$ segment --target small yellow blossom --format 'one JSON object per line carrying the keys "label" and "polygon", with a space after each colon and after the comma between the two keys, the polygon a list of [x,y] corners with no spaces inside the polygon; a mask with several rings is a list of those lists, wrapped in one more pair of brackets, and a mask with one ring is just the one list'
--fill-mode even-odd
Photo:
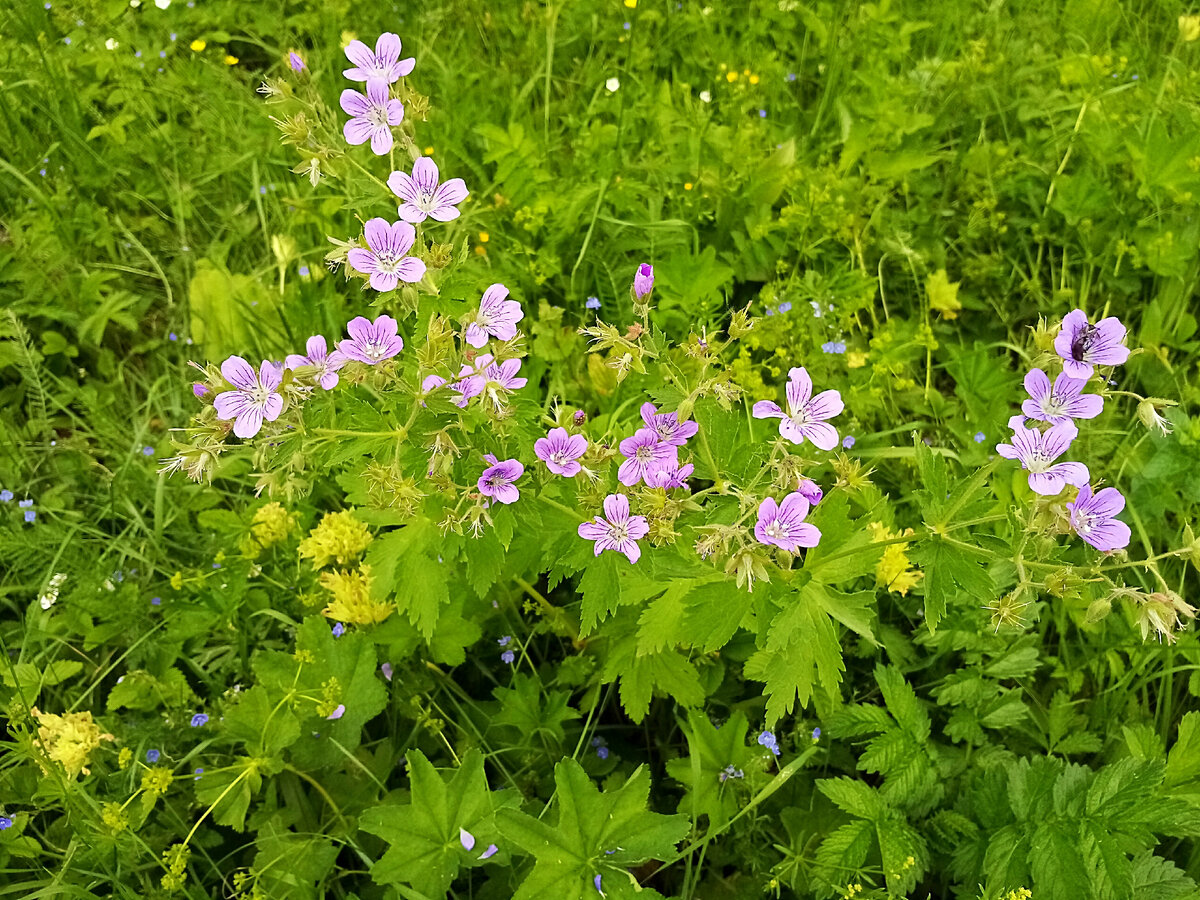
{"label": "small yellow blossom", "polygon": [[118,765],[121,770],[126,769],[130,763],[133,755],[131,749],[127,747],[120,749],[118,756]]}
{"label": "small yellow blossom", "polygon": [[637,4],[637,0],[624,0],[624,6],[631,9],[636,8]]}
{"label": "small yellow blossom", "polygon": [[265,505],[257,510],[252,518],[250,533],[242,541],[242,552],[249,558],[254,559],[264,550],[286,539],[296,526],[296,517],[276,501]]}
{"label": "small yellow blossom", "polygon": [[860,351],[851,351],[846,356],[848,369],[860,368],[865,365],[868,358],[868,353]]}
{"label": "small yellow blossom", "polygon": [[1032,892],[1027,888],[1021,887],[1010,891],[1004,895],[1003,900],[1029,900],[1033,897]]}
{"label": "small yellow blossom", "polygon": [[749,68],[745,68],[747,69],[744,69],[742,74],[749,76],[751,75],[751,71]]}
{"label": "small yellow blossom", "polygon": [[1200,38],[1200,15],[1186,15],[1179,15],[1178,22],[1178,26],[1181,38],[1186,42],[1193,42]]}
{"label": "small yellow blossom", "polygon": [[[923,578],[923,572],[910,569],[910,561],[906,554],[908,543],[902,542],[887,545],[876,568],[877,586],[904,596]],[[882,523],[874,522],[868,526],[873,541],[877,542],[889,540],[913,534],[911,527],[901,534],[893,532]]]}
{"label": "small yellow blossom", "polygon": [[480,243],[484,244],[488,243],[490,237],[489,232],[483,231],[479,233],[478,238]]}
{"label": "small yellow blossom", "polygon": [[689,191],[693,189],[693,183],[689,182],[684,183],[684,190]]}
{"label": "small yellow blossom", "polygon": [[239,63],[239,59],[232,55],[226,54],[224,58],[225,64],[229,66],[234,66]]}
{"label": "small yellow blossom", "polygon": [[431,145],[424,148],[424,155],[431,156],[434,152],[434,147]]}
{"label": "small yellow blossom", "polygon": [[[49,760],[62,764],[71,779],[81,774],[89,774],[88,765],[91,753],[98,748],[103,740],[114,741],[113,735],[101,732],[90,712],[66,713],[60,716],[41,712],[35,708],[30,711],[39,723],[37,749],[41,750]],[[44,771],[50,771],[45,764],[40,763]]]}
{"label": "small yellow blossom", "polygon": [[737,80],[739,76],[736,71],[729,71],[726,75],[726,80],[731,83]]}
{"label": "small yellow blossom", "polygon": [[182,572],[178,571],[170,578],[170,586],[175,590],[180,590],[183,586],[183,577]]}
{"label": "small yellow blossom", "polygon": [[168,790],[174,779],[170,770],[162,766],[156,766],[145,771],[142,778],[141,786],[144,792],[154,798],[161,796]]}
{"label": "small yellow blossom", "polygon": [[749,83],[752,85],[756,85],[760,82],[760,77],[756,74],[751,74],[749,77]]}
{"label": "small yellow blossom", "polygon": [[299,545],[299,556],[313,560],[314,567],[319,568],[334,562],[340,565],[347,565],[361,554],[371,542],[373,537],[364,524],[356,519],[350,510],[325,514],[321,521]]}
{"label": "small yellow blossom", "polygon": [[476,245],[474,248],[474,253],[479,256],[486,256],[487,252],[485,247],[481,245]]}
{"label": "small yellow blossom", "polygon": [[940,313],[943,318],[949,320],[957,318],[958,311],[962,309],[962,305],[958,298],[959,282],[950,282],[945,269],[940,269],[927,277],[926,287],[931,309]]}
{"label": "small yellow blossom", "polygon": [[364,564],[358,571],[337,571],[321,573],[320,583],[333,596],[321,614],[336,621],[365,625],[376,624],[385,620],[395,609],[394,604],[376,600],[371,597],[371,582],[370,567]]}
{"label": "small yellow blossom", "polygon": [[205,40],[201,39],[194,39],[190,45],[190,49],[194,52],[200,52],[204,50],[207,45]]}
{"label": "small yellow blossom", "polygon": [[102,805],[101,812],[101,820],[104,826],[112,833],[117,833],[126,830],[129,824],[128,816],[121,805],[115,802],[107,802]]}

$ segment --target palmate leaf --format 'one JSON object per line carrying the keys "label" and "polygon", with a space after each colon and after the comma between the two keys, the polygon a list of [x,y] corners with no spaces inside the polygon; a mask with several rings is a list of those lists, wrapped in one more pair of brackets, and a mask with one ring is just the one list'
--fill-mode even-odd
{"label": "palmate leaf", "polygon": [[756,755],[755,749],[747,745],[748,722],[744,713],[737,711],[718,729],[703,711],[693,710],[688,713],[687,724],[684,730],[688,743],[688,755],[668,761],[667,772],[688,789],[679,806],[680,811],[685,812],[695,821],[703,815],[708,817],[710,831],[722,827],[744,802],[735,787],[739,781],[721,780],[722,772],[729,766],[744,772]]}
{"label": "palmate leaf", "polygon": [[925,614],[927,627],[932,634],[951,603],[960,596],[978,608],[993,602],[995,589],[991,577],[970,552],[957,544],[950,544],[936,534],[914,546],[909,556],[924,572]]}
{"label": "palmate leaf", "polygon": [[[371,868],[371,878],[380,885],[403,883],[430,897],[444,897],[461,868],[484,864],[479,858],[489,844],[502,844],[495,820],[498,798],[488,789],[481,752],[473,750],[464,757],[461,766],[446,780],[420,751],[412,750],[407,756],[411,789],[411,803],[403,805],[382,805],[368,809],[360,816],[360,828],[387,841],[390,847]],[[471,851],[464,848],[460,828],[476,839]]]}
{"label": "palmate leaf", "polygon": [[566,758],[555,767],[557,816],[553,825],[511,808],[499,811],[496,818],[504,837],[535,857],[535,867],[518,888],[513,900],[596,900],[596,876],[600,876],[602,889],[608,898],[653,897],[655,892],[640,891],[628,868],[648,860],[668,858],[691,827],[687,817],[656,814],[645,809],[651,784],[648,771],[640,766],[618,790],[600,792],[577,761]]}

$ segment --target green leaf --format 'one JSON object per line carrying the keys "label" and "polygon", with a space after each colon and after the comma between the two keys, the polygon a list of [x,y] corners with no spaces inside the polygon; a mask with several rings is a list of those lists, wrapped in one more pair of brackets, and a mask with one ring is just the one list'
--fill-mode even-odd
{"label": "green leaf", "polygon": [[756,754],[746,741],[749,725],[744,713],[737,711],[718,729],[702,710],[690,710],[683,730],[688,743],[688,756],[669,760],[666,766],[668,773],[685,787],[686,792],[678,808],[696,822],[702,816],[707,816],[709,831],[723,827],[746,801],[737,788],[743,783],[735,779],[722,780],[721,775],[728,766],[744,772],[752,763]]}
{"label": "green leaf", "polygon": [[691,824],[685,816],[664,816],[646,810],[650,784],[649,772],[640,766],[618,790],[600,792],[577,761],[567,758],[555,766],[557,813],[553,824],[515,810],[500,810],[496,819],[505,837],[535,857],[535,867],[518,888],[512,900],[580,900],[596,898],[594,879],[599,874],[604,893],[619,900],[636,894],[636,883],[631,881],[628,868],[652,859],[665,859],[674,854],[676,845],[687,833]]}
{"label": "green leaf", "polygon": [[1078,834],[1068,824],[1049,820],[1039,825],[1033,833],[1030,843],[1029,861],[1033,877],[1033,890],[1035,896],[1043,895],[1060,900],[1090,900],[1088,869],[1080,852]]}
{"label": "green leaf", "polygon": [[450,600],[448,583],[450,568],[439,553],[440,539],[435,523],[427,519],[417,519],[410,524],[376,537],[365,555],[376,582],[382,589],[393,593],[399,610],[405,613],[427,641],[432,639],[441,609]]}
{"label": "green leaf", "polygon": [[988,606],[995,597],[995,589],[989,573],[980,567],[973,556],[965,548],[950,543],[935,535],[920,542],[912,550],[909,557],[924,570],[925,615],[927,628],[933,633],[951,602],[960,597],[974,607]]}
{"label": "green leaf", "polygon": [[889,806],[880,796],[877,791],[861,781],[844,776],[839,778],[821,779],[816,782],[816,787],[840,809],[850,815],[873,821],[880,819],[889,813]]}
{"label": "green leaf", "polygon": [[264,686],[256,686],[241,693],[239,701],[227,710],[224,717],[225,734],[231,739],[242,742],[251,756],[275,756],[299,739],[300,731],[299,720],[286,705],[274,702],[269,691]]}
{"label": "green leaf", "polygon": [[493,693],[502,706],[492,718],[493,724],[514,726],[521,734],[523,739],[528,739],[539,733],[560,743],[565,739],[562,723],[581,717],[579,713],[568,705],[569,692],[550,689],[543,691],[538,680],[529,675],[518,674],[513,678],[513,688],[497,687]]}

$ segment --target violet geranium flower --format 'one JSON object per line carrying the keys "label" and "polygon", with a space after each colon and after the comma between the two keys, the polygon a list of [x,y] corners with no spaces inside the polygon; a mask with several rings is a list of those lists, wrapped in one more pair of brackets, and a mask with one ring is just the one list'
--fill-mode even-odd
{"label": "violet geranium flower", "polygon": [[779,433],[793,443],[800,444],[806,438],[821,450],[832,450],[838,442],[837,431],[825,421],[843,412],[844,404],[838,390],[828,390],[812,397],[813,382],[804,367],[794,367],[789,372],[789,381],[786,388],[788,410],[785,414],[775,402],[763,400],[755,403],[752,413],[755,418],[781,418]]}
{"label": "violet geranium flower", "polygon": [[415,229],[411,224],[401,221],[390,224],[383,218],[377,217],[366,221],[364,228],[364,237],[370,249],[352,248],[347,255],[348,262],[358,271],[370,275],[370,286],[376,290],[383,292],[393,290],[401,280],[411,284],[420,281],[426,271],[426,264],[415,256],[405,256],[415,241]]}
{"label": "violet geranium flower", "polygon": [[349,61],[354,63],[354,68],[346,69],[343,73],[346,78],[353,81],[365,81],[369,86],[372,82],[387,86],[410,73],[415,66],[415,58],[399,59],[403,44],[397,34],[387,32],[379,35],[373,52],[366,44],[359,40],[352,41],[345,47],[345,54]]}
{"label": "violet geranium flower", "polygon": [[494,362],[490,354],[485,354],[477,359],[477,364],[483,371],[484,382],[482,388],[492,400],[494,407],[498,410],[504,406],[503,394],[523,387],[528,383],[526,378],[516,376],[522,365],[522,360],[518,358],[507,359],[501,363]]}
{"label": "violet geranium flower", "polygon": [[395,142],[391,128],[400,124],[404,115],[403,103],[399,100],[390,98],[387,84],[383,82],[368,81],[365,95],[351,89],[345,89],[340,96],[340,106],[351,118],[344,124],[343,133],[346,141],[354,146],[370,141],[372,152],[379,156],[388,154]]}
{"label": "violet geranium flower", "polygon": [[1086,314],[1078,309],[1067,314],[1064,318],[1059,332],[1054,341],[1055,352],[1063,359],[1063,373],[1071,377],[1087,379],[1091,377],[1096,365],[1121,365],[1129,358],[1130,350],[1122,343],[1126,336],[1126,327],[1115,317],[1104,318],[1094,325],[1088,323]]}
{"label": "violet geranium flower", "polygon": [[335,349],[331,354],[327,348],[326,339],[320,335],[313,335],[306,343],[306,355],[290,354],[285,358],[285,367],[290,370],[303,366],[310,366],[316,369],[315,377],[323,389],[330,390],[340,381],[337,373],[347,362],[346,355]]}
{"label": "violet geranium flower", "polygon": [[1025,376],[1024,385],[1031,398],[1022,403],[1022,410],[1027,417],[1053,424],[1076,419],[1090,419],[1099,415],[1103,407],[1103,398],[1097,395],[1080,393],[1086,384],[1086,379],[1073,378],[1064,371],[1056,379],[1052,388],[1048,375],[1043,370],[1035,368]]}
{"label": "violet geranium flower", "polygon": [[392,172],[387,181],[388,187],[404,201],[398,208],[399,217],[408,222],[420,223],[428,217],[441,222],[451,221],[461,214],[456,207],[470,194],[462,178],[453,178],[439,185],[439,169],[431,158],[422,156],[415,161],[411,175],[398,171]]}
{"label": "violet geranium flower", "polygon": [[694,466],[690,463],[680,466],[667,466],[648,472],[644,479],[647,486],[667,489],[688,488],[687,479],[694,473]]}
{"label": "violet geranium flower", "polygon": [[760,505],[754,534],[760,543],[775,546],[794,554],[802,547],[810,548],[817,546],[822,533],[813,525],[804,521],[810,509],[809,501],[798,491],[787,495],[780,504],[768,496]]}
{"label": "violet geranium flower", "polygon": [[549,470],[555,474],[570,477],[579,473],[583,466],[577,461],[587,451],[588,442],[582,434],[570,435],[564,427],[551,429],[546,436],[535,441],[534,450],[538,459],[544,462]]}
{"label": "violet geranium flower", "polygon": [[633,285],[634,293],[639,301],[650,294],[654,286],[654,275],[653,266],[644,263],[639,265],[637,272],[636,271]]}
{"label": "violet geranium flower", "polygon": [[649,428],[643,428],[636,431],[634,435],[621,441],[619,447],[626,460],[619,466],[618,479],[622,485],[633,486],[646,479],[650,473],[664,467],[673,467],[678,465],[678,447],[662,442],[655,431]]}
{"label": "violet geranium flower", "polygon": [[658,413],[654,404],[647,402],[641,406],[640,411],[641,417],[647,428],[654,431],[661,442],[678,447],[684,446],[687,440],[698,432],[699,427],[697,423],[691,420],[681,421],[677,413]]}
{"label": "violet geranium flower", "polygon": [[812,506],[818,505],[823,498],[823,490],[812,479],[800,479],[797,490]]}
{"label": "violet geranium flower", "polygon": [[1115,488],[1105,488],[1093,494],[1090,485],[1083,484],[1075,500],[1066,504],[1072,529],[1086,542],[1102,552],[1108,552],[1126,547],[1129,543],[1131,535],[1130,526],[1115,518],[1124,508],[1126,501],[1123,495]]}
{"label": "violet geranium flower", "polygon": [[216,395],[214,406],[219,418],[225,420],[234,419],[233,433],[240,438],[247,439],[257,434],[261,428],[264,420],[275,421],[283,410],[283,397],[276,391],[282,381],[282,368],[274,363],[263,360],[257,374],[252,366],[241,356],[230,356],[221,365],[222,376],[235,388]]}
{"label": "violet geranium flower", "polygon": [[519,500],[519,491],[513,483],[524,474],[524,465],[515,459],[500,461],[492,454],[485,454],[484,458],[490,463],[489,467],[484,469],[477,482],[478,490],[484,495],[504,504],[510,504]]}
{"label": "violet geranium flower", "polygon": [[1064,453],[1078,434],[1078,430],[1072,421],[1068,420],[1052,426],[1044,432],[1025,427],[1022,415],[1011,417],[1009,424],[1014,432],[1011,444],[999,443],[996,448],[998,454],[1007,459],[1017,459],[1029,473],[1028,480],[1030,488],[1042,496],[1053,496],[1059,493],[1067,483],[1077,486],[1087,485],[1090,475],[1084,463],[1074,462],[1053,463],[1056,459]]}
{"label": "violet geranium flower", "polygon": [[631,515],[627,497],[623,494],[609,494],[603,503],[605,517],[596,516],[593,521],[581,523],[578,529],[579,537],[596,542],[594,550],[596,557],[605,550],[611,549],[624,554],[631,563],[637,563],[642,551],[636,542],[648,533],[649,527],[645,516]]}
{"label": "violet geranium flower", "polygon": [[346,326],[351,339],[344,339],[338,342],[338,350],[344,357],[371,365],[375,365],[400,353],[404,345],[403,339],[398,335],[398,325],[395,319],[387,315],[381,315],[373,322],[361,316],[355,318]]}
{"label": "violet geranium flower", "polygon": [[476,348],[482,348],[487,343],[489,336],[504,341],[512,340],[517,334],[516,323],[522,319],[524,314],[519,302],[507,299],[510,291],[502,284],[497,283],[491,285],[484,291],[476,319],[465,329],[464,338],[468,344]]}

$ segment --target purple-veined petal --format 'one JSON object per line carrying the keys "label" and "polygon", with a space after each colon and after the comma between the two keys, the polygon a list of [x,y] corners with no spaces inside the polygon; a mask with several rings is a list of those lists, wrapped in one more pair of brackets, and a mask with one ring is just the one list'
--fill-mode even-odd
{"label": "purple-veined petal", "polygon": [[283,411],[283,397],[277,393],[273,393],[268,395],[264,403],[263,412],[264,418],[268,421],[275,421]]}
{"label": "purple-veined petal", "polygon": [[[367,45],[360,40],[352,40],[345,49],[345,54],[348,60],[353,63],[359,69],[368,69],[374,66],[375,60],[374,54]],[[365,74],[361,79],[346,75],[353,80],[365,80]]]}
{"label": "purple-veined petal", "polygon": [[250,402],[248,395],[240,390],[221,392],[214,400],[214,407],[219,418],[223,420],[232,419],[243,412]]}
{"label": "purple-veined petal", "polygon": [[[1024,386],[1030,397],[1039,404],[1051,391],[1050,381],[1046,373],[1041,368],[1035,368],[1025,375]],[[1038,418],[1031,415],[1032,418]]]}
{"label": "purple-veined petal", "polygon": [[1052,473],[1067,483],[1077,487],[1088,484],[1091,476],[1086,465],[1080,462],[1070,461],[1056,464],[1047,469],[1047,473]]}
{"label": "purple-veined petal", "polygon": [[389,126],[395,127],[401,124],[403,120],[405,112],[403,104],[400,100],[389,100],[386,105],[386,119]]}
{"label": "purple-veined petal", "polygon": [[421,281],[426,272],[426,264],[421,260],[415,257],[405,257],[397,267],[397,274],[400,279],[408,283],[415,283]]}
{"label": "purple-veined petal", "polygon": [[347,258],[348,263],[357,271],[366,274],[372,274],[378,271],[378,260],[375,254],[371,251],[360,248],[353,248],[348,251]]}
{"label": "purple-veined petal", "polygon": [[427,213],[411,202],[406,202],[398,207],[398,215],[405,221],[411,223],[418,224],[424,221],[428,218]]}
{"label": "purple-veined petal", "polygon": [[281,384],[283,371],[281,367],[272,362],[264,360],[260,365],[259,376],[259,383],[269,391],[273,391]]}
{"label": "purple-veined petal", "polygon": [[775,402],[764,400],[755,403],[752,409],[752,414],[754,418],[762,419],[765,418],[784,418],[785,414]]}
{"label": "purple-veined petal", "polygon": [[780,518],[798,523],[805,519],[810,509],[809,501],[799,492],[794,492],[787,495],[779,506],[778,514]]}
{"label": "purple-veined petal", "polygon": [[643,538],[648,534],[649,528],[648,522],[645,516],[637,515],[631,516],[627,524],[627,532],[631,538],[635,540]]}
{"label": "purple-veined petal", "polygon": [[451,221],[459,217],[460,212],[455,206],[443,205],[435,208],[429,212],[429,217],[436,221],[443,222]]}
{"label": "purple-veined petal", "polygon": [[412,179],[421,193],[427,195],[432,195],[437,189],[439,178],[439,171],[437,165],[430,157],[422,156],[415,160],[412,175]]}
{"label": "purple-veined petal", "polygon": [[246,439],[255,436],[263,425],[263,411],[258,407],[248,404],[235,419],[233,433],[240,438]]}
{"label": "purple-veined petal", "polygon": [[588,540],[598,541],[607,536],[610,530],[607,524],[602,524],[598,521],[582,522],[578,528],[578,532],[579,536]]}
{"label": "purple-veined petal", "polygon": [[616,524],[628,520],[630,513],[629,503],[626,495],[619,493],[608,494],[603,503],[605,516],[609,522]]}
{"label": "purple-veined petal", "polygon": [[365,343],[374,340],[375,334],[371,321],[361,315],[351,320],[347,325],[347,332],[355,342],[360,342]]}
{"label": "purple-veined petal", "polygon": [[1081,538],[1102,552],[1108,552],[1128,546],[1131,538],[1131,532],[1129,526],[1120,520],[1113,519],[1096,523],[1087,534],[1080,534]]}
{"label": "purple-veined petal", "polygon": [[486,345],[488,338],[487,332],[477,323],[472,322],[466,329],[464,333],[464,340],[471,346],[475,348],[481,348]]}
{"label": "purple-veined petal", "polygon": [[789,372],[789,380],[786,387],[786,394],[789,411],[793,415],[804,407],[812,395],[813,384],[811,379],[804,367],[793,367]]}
{"label": "purple-veined petal", "polygon": [[812,398],[808,404],[808,413],[810,417],[819,420],[827,420],[840,414],[844,409],[844,403],[838,390],[826,390]]}
{"label": "purple-veined petal", "polygon": [[377,254],[389,249],[389,242],[391,234],[390,226],[386,219],[379,217],[375,217],[368,220],[364,225],[363,231],[365,240],[373,253]]}
{"label": "purple-veined petal", "polygon": [[819,449],[827,451],[834,449],[838,442],[838,433],[832,426],[824,422],[817,422],[805,425],[801,429],[803,435]]}
{"label": "purple-veined petal", "polygon": [[238,388],[245,390],[255,390],[258,386],[258,381],[253,366],[246,360],[239,356],[229,356],[221,365],[221,372],[226,381]]}
{"label": "purple-veined petal", "polygon": [[1054,425],[1041,436],[1041,445],[1044,453],[1051,459],[1055,459],[1067,451],[1074,440],[1078,435],[1078,429],[1072,421],[1068,420]]}
{"label": "purple-veined petal", "polygon": [[416,201],[419,197],[419,188],[408,173],[397,171],[393,171],[387,180],[387,184],[394,194],[404,200],[411,202]]}
{"label": "purple-veined petal", "polygon": [[461,844],[465,850],[470,851],[473,849],[476,843],[476,839],[471,833],[460,827],[460,833],[459,838]]}
{"label": "purple-veined petal", "polygon": [[640,558],[642,550],[635,540],[628,539],[621,542],[617,549],[625,555],[631,564],[636,564]]}
{"label": "purple-veined petal", "polygon": [[374,126],[371,135],[371,149],[374,154],[378,156],[387,155],[394,143],[394,138],[390,129],[385,126]]}
{"label": "purple-veined petal", "polygon": [[366,118],[352,118],[343,125],[343,135],[347,142],[353,145],[361,145],[371,139],[374,128]]}
{"label": "purple-veined petal", "polygon": [[366,96],[352,89],[344,89],[341,94],[339,102],[342,110],[353,118],[363,118],[370,112],[370,103]]}
{"label": "purple-veined petal", "polygon": [[328,353],[326,339],[321,335],[313,335],[306,341],[306,349],[309,360],[318,361],[327,357]]}
{"label": "purple-veined petal", "polygon": [[380,108],[385,107],[389,100],[390,92],[387,82],[373,79],[368,79],[366,86],[366,99],[373,107]]}
{"label": "purple-veined petal", "polygon": [[389,226],[388,239],[389,249],[398,256],[404,256],[415,242],[415,227],[408,222],[400,221]]}
{"label": "purple-veined petal", "polygon": [[370,284],[372,288],[378,291],[383,292],[394,290],[398,284],[399,280],[398,274],[394,272],[383,272],[377,271],[370,276]]}
{"label": "purple-veined petal", "polygon": [[458,205],[470,195],[463,178],[452,178],[438,188],[434,197],[435,201],[441,205]]}
{"label": "purple-veined petal", "polygon": [[1029,486],[1034,492],[1044,496],[1056,496],[1063,488],[1065,483],[1063,478],[1053,470],[1058,467],[1052,467],[1044,473],[1030,473],[1028,477]]}
{"label": "purple-veined petal", "polygon": [[1095,494],[1087,505],[1089,512],[1106,518],[1112,518],[1116,516],[1125,508],[1126,499],[1117,488],[1108,487],[1103,489]]}
{"label": "purple-veined petal", "polygon": [[402,47],[400,36],[390,32],[384,32],[377,39],[374,56],[387,67],[393,64],[399,59]]}
{"label": "purple-veined petal", "polygon": [[791,536],[794,543],[800,547],[811,548],[818,546],[821,536],[821,532],[817,527],[807,522],[803,522],[791,527]]}

